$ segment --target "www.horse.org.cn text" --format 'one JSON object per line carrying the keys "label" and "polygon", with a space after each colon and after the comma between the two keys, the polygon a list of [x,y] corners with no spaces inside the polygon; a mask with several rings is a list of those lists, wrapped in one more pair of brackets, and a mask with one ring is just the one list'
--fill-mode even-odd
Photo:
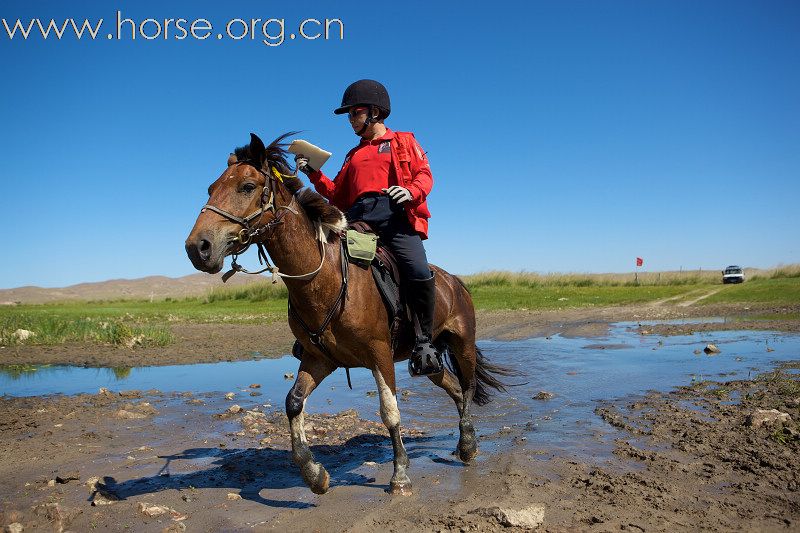
{"label": "www.horse.org.cn text", "polygon": [[138,21],[124,16],[121,11],[117,11],[113,25],[104,29],[105,19],[44,19],[38,18],[9,20],[2,18],[4,34],[8,39],[26,41],[35,39],[50,40],[74,39],[79,40],[143,40],[147,41],[224,40],[260,42],[267,46],[279,46],[287,40],[311,41],[318,40],[344,40],[344,23],[339,19],[326,19],[306,18],[298,23],[295,30],[287,34],[287,24],[285,18],[233,18],[224,23],[222,29],[215,30],[215,25],[207,19],[166,18],[162,19],[146,18]]}

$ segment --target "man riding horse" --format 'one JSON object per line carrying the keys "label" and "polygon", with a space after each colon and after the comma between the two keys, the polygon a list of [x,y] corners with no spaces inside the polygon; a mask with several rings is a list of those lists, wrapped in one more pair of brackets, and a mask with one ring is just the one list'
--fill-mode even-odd
{"label": "man riding horse", "polygon": [[340,107],[334,110],[334,114],[347,114],[352,128],[362,141],[347,153],[342,166],[333,181],[317,169],[310,168],[307,157],[299,155],[295,158],[298,169],[306,174],[319,193],[345,212],[348,222],[361,221],[368,223],[377,234],[383,244],[390,248],[396,257],[411,308],[418,323],[416,341],[409,360],[409,371],[412,376],[432,375],[443,371],[441,355],[431,341],[435,307],[435,280],[428,263],[422,240],[427,238],[429,212],[426,199],[432,188],[433,180],[427,157],[412,133],[391,131],[383,122],[392,113],[387,89],[377,81],[364,79],[354,82],[345,90]]}

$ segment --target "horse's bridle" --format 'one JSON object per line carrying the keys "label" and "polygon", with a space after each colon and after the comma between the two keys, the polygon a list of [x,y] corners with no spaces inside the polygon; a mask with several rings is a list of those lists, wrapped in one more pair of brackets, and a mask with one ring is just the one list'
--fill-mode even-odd
{"label": "horse's bridle", "polygon": [[[261,196],[259,209],[245,217],[240,217],[211,204],[204,205],[201,211],[209,210],[232,222],[236,223],[242,226],[237,236],[237,240],[244,248],[237,252],[231,254],[232,260],[231,269],[222,276],[223,283],[237,272],[248,274],[259,274],[268,271],[273,275],[272,283],[277,283],[277,277],[296,279],[310,279],[317,275],[324,264],[325,256],[325,244],[324,239],[320,239],[321,262],[317,269],[309,273],[298,275],[291,275],[280,273],[278,267],[271,265],[263,242],[270,238],[276,226],[283,223],[284,212],[299,213],[292,206],[296,201],[293,194],[290,204],[283,206],[276,206],[274,194],[276,180],[282,180],[284,176],[289,177],[293,175],[283,175],[274,166],[270,166],[271,174],[266,172],[252,161],[242,160],[233,164],[246,164],[252,166],[265,177],[265,184]],[[238,256],[246,252],[253,243],[257,246],[259,262],[266,267],[257,271],[249,271],[237,263]],[[259,223],[267,211],[271,211],[275,215],[272,220],[262,225],[251,225],[256,219]],[[267,233],[266,239],[257,239]]]}

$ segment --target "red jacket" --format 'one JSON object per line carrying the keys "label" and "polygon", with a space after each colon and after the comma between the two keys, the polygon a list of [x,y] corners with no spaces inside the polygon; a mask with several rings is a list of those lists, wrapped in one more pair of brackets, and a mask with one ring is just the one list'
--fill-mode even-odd
{"label": "red jacket", "polygon": [[[396,184],[408,189],[412,196],[411,200],[403,204],[411,226],[423,239],[427,239],[429,211],[427,205],[426,198],[433,186],[433,180],[427,157],[411,132],[397,132],[387,129],[387,133],[381,138],[390,141],[392,163],[387,181],[389,186]],[[345,211],[350,208],[364,191],[357,190],[349,177],[352,154],[362,145],[358,145],[349,151],[340,170],[333,181],[319,171],[312,173],[309,177],[316,190],[339,208]]]}

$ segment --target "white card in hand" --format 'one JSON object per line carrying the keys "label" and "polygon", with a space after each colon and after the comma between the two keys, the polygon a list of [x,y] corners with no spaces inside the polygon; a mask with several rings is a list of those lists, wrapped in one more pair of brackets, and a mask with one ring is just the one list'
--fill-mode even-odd
{"label": "white card in hand", "polygon": [[316,146],[304,140],[296,139],[291,142],[288,148],[288,152],[298,155],[301,154],[309,160],[308,165],[315,170],[320,170],[321,168],[330,157],[331,153]]}

